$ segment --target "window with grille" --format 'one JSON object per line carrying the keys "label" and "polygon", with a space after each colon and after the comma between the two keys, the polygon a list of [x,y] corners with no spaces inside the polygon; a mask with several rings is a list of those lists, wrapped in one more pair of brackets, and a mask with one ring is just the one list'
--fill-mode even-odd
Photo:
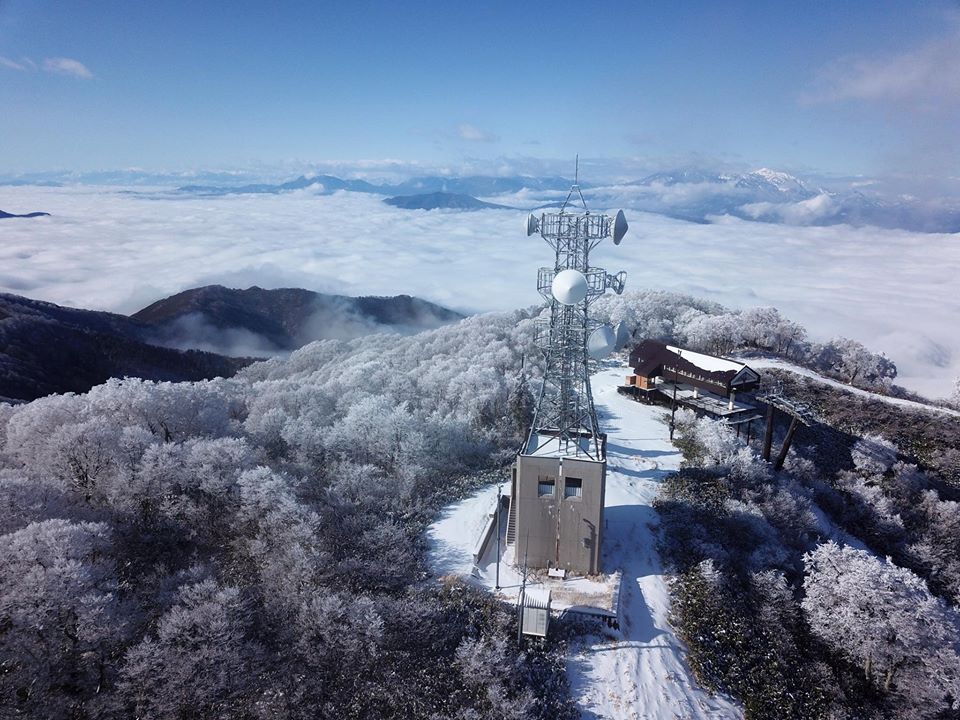
{"label": "window with grille", "polygon": [[554,494],[555,482],[554,478],[540,476],[538,483],[538,497],[552,497]]}
{"label": "window with grille", "polygon": [[577,478],[567,477],[564,481],[564,498],[582,498],[582,478]]}

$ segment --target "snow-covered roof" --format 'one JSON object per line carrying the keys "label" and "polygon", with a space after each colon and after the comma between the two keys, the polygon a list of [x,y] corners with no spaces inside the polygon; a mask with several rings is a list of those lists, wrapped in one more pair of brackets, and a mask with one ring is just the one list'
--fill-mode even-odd
{"label": "snow-covered roof", "polygon": [[743,369],[745,365],[741,363],[672,346],[667,345],[667,350],[677,354],[685,360],[708,372],[725,372],[732,371],[735,373]]}
{"label": "snow-covered roof", "polygon": [[596,454],[596,448],[590,438],[582,437],[569,442],[563,442],[555,435],[532,433],[528,441],[524,454],[545,457],[578,457],[589,460],[589,456]]}

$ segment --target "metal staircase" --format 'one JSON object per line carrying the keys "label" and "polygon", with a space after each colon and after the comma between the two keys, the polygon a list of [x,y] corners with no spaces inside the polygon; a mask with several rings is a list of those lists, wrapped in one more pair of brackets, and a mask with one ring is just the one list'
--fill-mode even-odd
{"label": "metal staircase", "polygon": [[516,509],[513,496],[511,498],[508,513],[508,521],[506,533],[506,543],[509,547],[515,543],[516,531]]}

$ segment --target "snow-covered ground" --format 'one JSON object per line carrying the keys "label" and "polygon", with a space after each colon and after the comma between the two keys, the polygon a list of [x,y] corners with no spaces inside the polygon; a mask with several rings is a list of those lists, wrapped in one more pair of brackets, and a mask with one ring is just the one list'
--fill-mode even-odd
{"label": "snow-covered ground", "polygon": [[[728,698],[711,695],[699,687],[685,661],[685,649],[668,624],[669,594],[654,540],[658,517],[651,505],[663,476],[679,467],[680,453],[670,444],[663,409],[639,404],[616,393],[616,386],[623,381],[624,368],[610,368],[593,377],[593,393],[603,429],[608,433],[608,458],[603,565],[608,571],[621,569],[620,602],[620,630],[580,640],[571,646],[567,669],[573,693],[584,718],[645,718],[664,720],[679,718],[740,718],[743,712]],[[496,567],[491,560],[474,567],[473,552],[495,503],[497,488],[492,486],[446,509],[429,531],[433,569],[438,576],[453,573],[472,578],[475,583],[492,588]],[[511,596],[520,578],[507,564],[501,564],[500,580],[504,595]]]}

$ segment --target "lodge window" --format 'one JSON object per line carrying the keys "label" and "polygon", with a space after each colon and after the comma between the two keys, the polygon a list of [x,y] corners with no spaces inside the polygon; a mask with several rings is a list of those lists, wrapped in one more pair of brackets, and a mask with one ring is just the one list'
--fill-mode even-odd
{"label": "lodge window", "polygon": [[573,498],[582,498],[582,478],[577,478],[567,477],[564,481],[564,497],[568,499]]}
{"label": "lodge window", "polygon": [[554,494],[555,482],[554,478],[540,476],[538,483],[538,497],[552,497]]}

